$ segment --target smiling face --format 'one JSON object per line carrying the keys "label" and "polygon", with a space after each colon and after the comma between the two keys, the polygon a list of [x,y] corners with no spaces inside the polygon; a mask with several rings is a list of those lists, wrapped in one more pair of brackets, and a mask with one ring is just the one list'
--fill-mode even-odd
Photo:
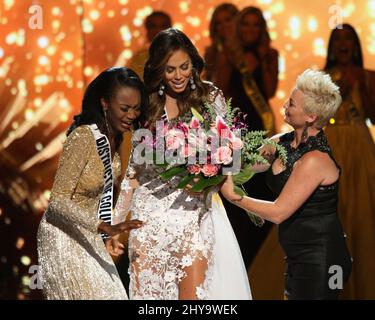
{"label": "smiling face", "polygon": [[106,110],[108,123],[112,130],[115,134],[122,133],[131,129],[134,121],[140,116],[141,112],[141,97],[140,93],[136,88],[124,86],[121,86],[116,89],[113,95],[108,102],[103,98],[100,100],[104,110]]}
{"label": "smiling face", "polygon": [[164,77],[165,82],[170,89],[176,93],[182,93],[186,88],[189,82],[189,80],[192,75],[192,62],[188,54],[184,51],[179,49],[174,52],[173,53],[168,60],[166,64],[165,72]]}
{"label": "smiling face", "polygon": [[343,29],[339,29],[335,30],[335,33],[333,37],[333,44],[332,49],[333,54],[336,58],[339,64],[345,65],[351,63],[353,56],[355,48],[355,40],[351,31],[344,27]]}
{"label": "smiling face", "polygon": [[256,14],[250,13],[244,16],[241,21],[240,26],[240,33],[242,40],[245,45],[249,45],[253,44],[259,40],[262,30],[261,21],[260,19]]}
{"label": "smiling face", "polygon": [[294,128],[303,128],[307,122],[311,123],[315,120],[316,116],[314,115],[307,115],[304,109],[304,95],[302,91],[294,88],[289,98],[285,103],[283,107],[284,109],[284,121],[290,125]]}

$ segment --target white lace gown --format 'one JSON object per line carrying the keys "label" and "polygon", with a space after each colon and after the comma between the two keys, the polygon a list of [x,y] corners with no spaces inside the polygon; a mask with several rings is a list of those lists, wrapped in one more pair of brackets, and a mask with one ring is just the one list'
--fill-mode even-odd
{"label": "white lace gown", "polygon": [[[159,169],[153,165],[146,165],[136,166],[131,158],[128,170],[135,170],[139,185],[134,191],[131,208],[132,218],[143,221],[143,227],[131,231],[129,236],[130,280],[129,294],[131,299],[141,299],[174,300],[179,298],[179,282],[186,277],[185,268],[192,265],[195,260],[202,259],[207,262],[204,281],[196,287],[196,299],[252,299],[246,270],[236,238],[219,195],[215,192],[211,197],[211,206],[208,210],[204,208],[203,199],[199,196],[191,196],[182,190],[176,188],[176,184],[174,180],[166,182],[159,178]],[[215,90],[209,95],[216,110],[221,115],[225,110],[226,106],[224,98],[219,90]]]}

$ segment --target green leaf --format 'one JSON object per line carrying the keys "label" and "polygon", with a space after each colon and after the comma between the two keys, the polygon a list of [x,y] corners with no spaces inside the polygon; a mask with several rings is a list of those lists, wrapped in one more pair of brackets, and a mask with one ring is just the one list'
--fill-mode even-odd
{"label": "green leaf", "polygon": [[251,179],[254,176],[255,172],[253,171],[252,170],[250,165],[247,166],[241,169],[239,173],[235,175],[233,175],[233,181],[235,185],[241,185],[245,183]]}
{"label": "green leaf", "polygon": [[192,107],[191,110],[194,117],[197,118],[200,122],[204,122],[204,120],[202,116],[200,114],[196,109]]}
{"label": "green leaf", "polygon": [[243,196],[247,195],[245,191],[240,187],[235,185],[234,188],[234,192],[239,195],[242,196]]}
{"label": "green leaf", "polygon": [[155,163],[155,166],[159,167],[164,168],[168,167],[170,165],[168,163],[164,163],[160,164]]}
{"label": "green leaf", "polygon": [[177,167],[173,167],[168,170],[167,170],[159,175],[162,178],[166,180],[168,180],[177,175],[180,174],[186,170],[185,167],[186,166],[179,166]]}
{"label": "green leaf", "polygon": [[206,178],[201,176],[200,180],[196,183],[195,183],[191,189],[191,191],[196,192],[201,192],[208,187],[213,186],[215,186],[219,184],[223,181],[225,180],[226,176],[217,176],[210,178]]}
{"label": "green leaf", "polygon": [[188,183],[196,177],[197,176],[193,174],[189,174],[187,175],[181,180],[177,186],[178,189],[182,189],[185,188]]}
{"label": "green leaf", "polygon": [[246,211],[247,214],[251,221],[255,226],[259,227],[263,226],[264,222],[266,222],[262,218],[255,215],[248,211]]}

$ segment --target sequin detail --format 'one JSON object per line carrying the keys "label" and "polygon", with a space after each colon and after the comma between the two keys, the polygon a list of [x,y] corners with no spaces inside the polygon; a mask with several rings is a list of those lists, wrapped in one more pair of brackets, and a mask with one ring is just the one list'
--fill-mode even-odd
{"label": "sequin detail", "polygon": [[[54,182],[48,207],[41,221],[38,232],[38,258],[44,295],[48,299],[127,299],[127,295],[112,259],[106,249],[97,229],[100,222],[97,218],[97,212],[100,196],[103,189],[103,180],[104,168],[96,150],[94,138],[89,126],[80,126],[67,137]],[[120,159],[116,153],[113,162],[114,176],[117,180],[120,175]]]}

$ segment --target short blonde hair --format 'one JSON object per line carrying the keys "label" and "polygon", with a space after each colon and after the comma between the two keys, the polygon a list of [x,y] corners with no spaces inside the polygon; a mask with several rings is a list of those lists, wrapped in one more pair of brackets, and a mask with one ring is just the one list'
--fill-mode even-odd
{"label": "short blonde hair", "polygon": [[320,129],[325,126],[330,118],[333,117],[341,103],[342,99],[340,94],[339,87],[333,83],[330,76],[324,72],[308,69],[298,76],[296,83],[296,88],[302,92],[304,96],[304,111],[308,114],[316,114],[317,116],[316,126]]}

